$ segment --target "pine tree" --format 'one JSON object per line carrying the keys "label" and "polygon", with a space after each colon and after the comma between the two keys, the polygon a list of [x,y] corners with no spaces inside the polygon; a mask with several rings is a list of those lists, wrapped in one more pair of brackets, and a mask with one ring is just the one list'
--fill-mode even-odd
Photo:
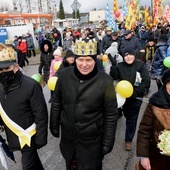
{"label": "pine tree", "polygon": [[59,19],[65,19],[65,15],[63,5],[62,0],[60,0],[59,9]]}

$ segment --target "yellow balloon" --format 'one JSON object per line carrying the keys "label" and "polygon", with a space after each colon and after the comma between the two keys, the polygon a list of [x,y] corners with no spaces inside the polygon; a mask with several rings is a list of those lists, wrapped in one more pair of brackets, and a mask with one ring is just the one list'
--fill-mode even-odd
{"label": "yellow balloon", "polygon": [[54,63],[54,69],[56,72],[59,68],[62,62],[60,61],[58,61]]}
{"label": "yellow balloon", "polygon": [[116,88],[117,93],[126,98],[129,98],[133,93],[133,87],[131,83],[125,80],[120,81],[117,85]]}
{"label": "yellow balloon", "polygon": [[102,58],[103,62],[107,62],[108,61],[108,57],[105,53]]}
{"label": "yellow balloon", "polygon": [[49,78],[49,79],[47,83],[48,88],[53,91],[54,91],[57,81],[58,78],[56,77],[53,77]]}

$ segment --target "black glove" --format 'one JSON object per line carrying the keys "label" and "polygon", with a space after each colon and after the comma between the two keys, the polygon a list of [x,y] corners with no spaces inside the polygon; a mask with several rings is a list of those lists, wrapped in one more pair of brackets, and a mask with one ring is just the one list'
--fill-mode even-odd
{"label": "black glove", "polygon": [[103,148],[103,155],[105,155],[111,152],[112,151],[112,147],[111,147],[104,145]]}
{"label": "black glove", "polygon": [[113,58],[112,56],[109,52],[108,57],[109,59],[112,65],[112,66],[116,66],[117,65],[116,56],[116,54]]}
{"label": "black glove", "polygon": [[42,75],[42,73],[43,72],[39,71],[39,74]]}

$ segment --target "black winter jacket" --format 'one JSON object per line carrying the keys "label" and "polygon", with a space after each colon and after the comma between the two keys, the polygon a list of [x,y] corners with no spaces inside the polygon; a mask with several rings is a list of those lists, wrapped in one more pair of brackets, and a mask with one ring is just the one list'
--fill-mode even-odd
{"label": "black winter jacket", "polygon": [[61,125],[61,137],[60,148],[63,155],[66,161],[67,166],[69,165],[71,160],[74,153],[76,153],[77,162],[78,168],[82,169],[90,169],[99,166],[103,158],[103,154],[102,151],[104,146],[111,148],[110,151],[111,151],[114,143],[117,120],[117,104],[115,92],[112,78],[102,71],[98,70],[97,74],[93,77],[87,80],[83,80],[78,78],[75,74],[75,67],[70,67],[63,69],[58,79],[56,88],[54,92],[52,106],[51,105],[50,128],[51,132],[55,137],[59,137],[59,129]]}
{"label": "black winter jacket", "polygon": [[[4,89],[1,83],[0,86],[0,101],[2,106],[8,117],[25,130],[29,127],[34,123],[36,124],[36,133],[31,139],[31,147],[35,147],[39,148],[42,147],[47,144],[47,135],[48,117],[47,108],[44,97],[43,95],[41,86],[34,80],[31,78],[24,75],[19,71],[18,71],[15,79],[12,85]],[[9,144],[10,149],[15,150],[19,150],[21,149],[18,136],[15,134],[4,124],[8,142]],[[23,149],[27,149],[29,148],[26,144]]]}

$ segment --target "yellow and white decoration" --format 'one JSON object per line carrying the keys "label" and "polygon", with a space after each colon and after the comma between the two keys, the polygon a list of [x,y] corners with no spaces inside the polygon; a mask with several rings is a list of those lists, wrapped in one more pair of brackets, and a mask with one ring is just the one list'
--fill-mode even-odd
{"label": "yellow and white decoration", "polygon": [[36,132],[36,126],[34,122],[30,127],[25,130],[9,118],[8,115],[7,115],[2,107],[1,103],[0,105],[0,115],[2,119],[6,125],[12,132],[18,136],[21,148],[21,149],[27,144],[30,148],[31,144],[31,138]]}

